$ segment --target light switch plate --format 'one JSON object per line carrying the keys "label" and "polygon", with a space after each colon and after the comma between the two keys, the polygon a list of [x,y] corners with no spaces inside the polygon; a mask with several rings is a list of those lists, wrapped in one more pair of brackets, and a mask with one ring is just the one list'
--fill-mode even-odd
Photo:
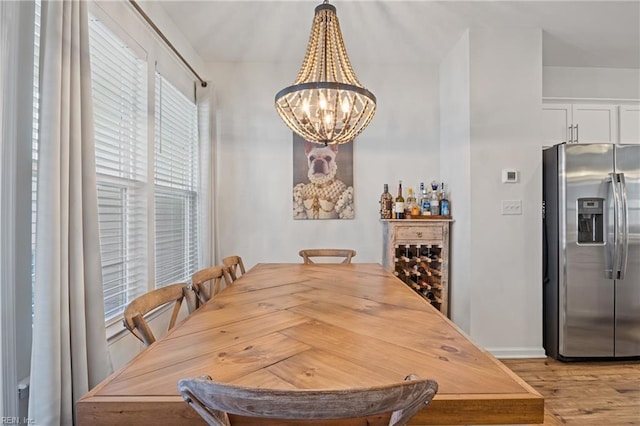
{"label": "light switch plate", "polygon": [[502,215],[522,215],[522,200],[502,200]]}

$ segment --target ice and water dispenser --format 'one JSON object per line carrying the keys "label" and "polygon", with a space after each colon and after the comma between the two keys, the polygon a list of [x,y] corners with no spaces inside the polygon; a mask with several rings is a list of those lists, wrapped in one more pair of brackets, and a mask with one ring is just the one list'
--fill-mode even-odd
{"label": "ice and water dispenser", "polygon": [[578,244],[604,244],[604,198],[599,198],[590,197],[588,198],[578,198],[578,219],[577,223],[578,229]]}

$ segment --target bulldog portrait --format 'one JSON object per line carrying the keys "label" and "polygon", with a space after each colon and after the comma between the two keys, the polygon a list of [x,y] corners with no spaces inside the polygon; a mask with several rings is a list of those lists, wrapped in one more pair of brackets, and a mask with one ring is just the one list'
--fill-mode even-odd
{"label": "bulldog portrait", "polygon": [[[296,183],[295,176],[295,163],[294,167],[293,208],[294,219],[350,219],[354,218],[353,197],[353,186],[349,185],[339,178],[337,157],[339,150],[338,145],[330,145],[326,146],[304,141],[304,163],[300,165],[306,172],[306,179],[302,182]],[[296,158],[294,148],[294,161],[303,161]]]}

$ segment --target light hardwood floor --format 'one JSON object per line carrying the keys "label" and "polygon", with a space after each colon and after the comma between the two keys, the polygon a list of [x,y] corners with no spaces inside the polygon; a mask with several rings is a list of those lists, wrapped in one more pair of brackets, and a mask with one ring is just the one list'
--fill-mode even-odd
{"label": "light hardwood floor", "polygon": [[545,412],[544,425],[610,426],[640,425],[640,361],[622,362],[592,362],[564,363],[549,358],[545,359],[514,359],[501,361],[545,397]]}

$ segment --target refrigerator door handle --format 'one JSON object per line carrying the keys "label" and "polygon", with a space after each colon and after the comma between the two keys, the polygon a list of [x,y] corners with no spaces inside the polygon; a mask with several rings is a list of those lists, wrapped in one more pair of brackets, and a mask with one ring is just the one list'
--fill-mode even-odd
{"label": "refrigerator door handle", "polygon": [[620,248],[621,246],[620,255],[620,262],[618,266],[617,279],[624,279],[627,266],[628,254],[628,236],[629,232],[628,221],[628,211],[627,198],[626,183],[624,173],[619,173],[618,178],[620,185],[620,197],[621,203],[620,214],[619,216],[621,220],[618,225]]}
{"label": "refrigerator door handle", "polygon": [[606,180],[611,183],[611,190],[613,201],[614,210],[613,219],[613,242],[608,242],[609,249],[607,251],[608,255],[607,258],[611,263],[606,265],[605,274],[608,279],[616,279],[618,270],[617,268],[619,256],[618,232],[619,224],[619,200],[618,185],[617,183],[618,179],[616,173],[609,173],[609,178]]}

